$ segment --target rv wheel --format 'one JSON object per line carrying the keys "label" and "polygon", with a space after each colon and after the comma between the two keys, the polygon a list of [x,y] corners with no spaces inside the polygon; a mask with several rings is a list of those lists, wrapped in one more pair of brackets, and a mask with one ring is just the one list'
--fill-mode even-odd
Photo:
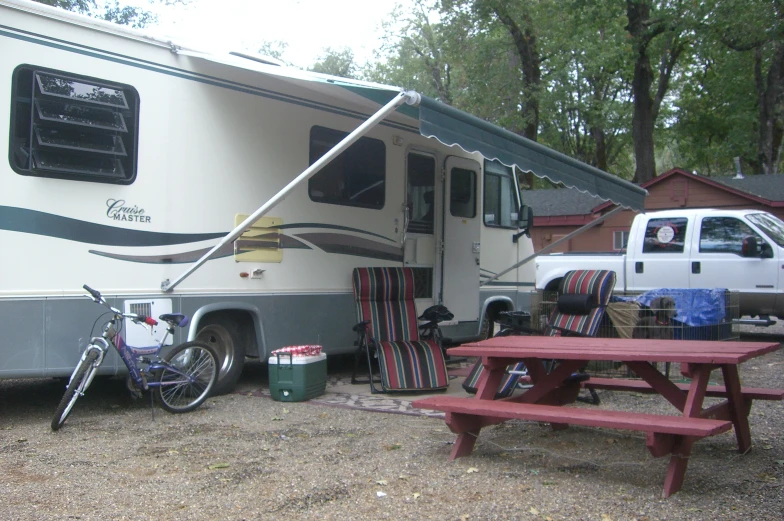
{"label": "rv wheel", "polygon": [[197,334],[196,341],[205,343],[214,348],[218,356],[219,370],[218,379],[213,390],[212,395],[224,394],[232,391],[240,377],[243,369],[245,356],[244,347],[239,341],[238,327],[235,322],[229,319],[218,319],[208,318],[203,322],[203,326]]}

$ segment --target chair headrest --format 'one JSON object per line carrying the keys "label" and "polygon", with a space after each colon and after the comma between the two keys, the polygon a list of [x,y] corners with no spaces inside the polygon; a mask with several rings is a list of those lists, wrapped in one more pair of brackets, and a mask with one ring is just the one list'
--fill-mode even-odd
{"label": "chair headrest", "polygon": [[598,306],[606,306],[608,303],[615,285],[616,276],[614,271],[606,270],[572,270],[565,274],[559,286],[559,293],[564,294],[593,294]]}
{"label": "chair headrest", "polygon": [[567,315],[587,315],[594,309],[597,307],[596,299],[593,294],[567,294],[558,295],[557,304],[556,303],[559,312]]}

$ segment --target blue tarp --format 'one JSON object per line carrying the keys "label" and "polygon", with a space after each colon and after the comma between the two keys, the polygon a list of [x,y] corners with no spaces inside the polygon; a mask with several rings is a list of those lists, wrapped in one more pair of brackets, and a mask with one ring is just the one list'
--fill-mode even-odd
{"label": "blue tarp", "polygon": [[689,326],[703,326],[719,324],[724,320],[726,315],[725,304],[726,289],[693,289],[663,288],[649,291],[634,297],[627,297],[613,296],[611,300],[618,301],[632,301],[646,307],[650,307],[651,302],[658,297],[671,297],[675,302],[677,312],[674,319]]}

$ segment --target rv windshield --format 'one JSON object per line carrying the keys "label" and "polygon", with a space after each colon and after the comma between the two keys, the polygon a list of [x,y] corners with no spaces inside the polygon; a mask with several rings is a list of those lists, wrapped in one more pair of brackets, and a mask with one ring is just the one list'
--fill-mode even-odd
{"label": "rv windshield", "polygon": [[757,226],[772,240],[780,247],[784,247],[784,221],[771,214],[765,213],[753,213],[746,216],[748,220]]}

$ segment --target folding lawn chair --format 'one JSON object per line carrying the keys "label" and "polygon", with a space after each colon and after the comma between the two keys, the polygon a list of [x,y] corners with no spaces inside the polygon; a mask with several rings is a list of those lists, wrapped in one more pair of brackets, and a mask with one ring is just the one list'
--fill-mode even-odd
{"label": "folding lawn chair", "polygon": [[[615,284],[616,276],[614,271],[604,270],[574,270],[566,273],[559,286],[558,298],[544,331],[545,336],[567,335],[572,336],[593,336],[597,333]],[[496,398],[510,397],[516,387],[520,378],[526,371],[525,365],[521,362],[507,367],[507,373],[497,389]],[[483,370],[482,363],[478,360],[464,382],[463,387],[468,393],[475,393],[477,384]],[[591,390],[593,402],[598,404],[598,396]],[[574,375],[574,379],[586,379],[587,375]],[[525,334],[525,328],[512,328],[518,330],[520,334]],[[501,333],[516,334],[508,329]]]}
{"label": "folding lawn chair", "polygon": [[[354,269],[352,278],[354,295],[359,323],[353,328],[359,334],[352,383],[365,383],[356,378],[360,361],[364,356],[367,360],[371,392],[445,390],[449,384],[444,353],[439,343],[440,335],[433,331],[440,316],[449,316],[448,310],[439,306],[436,312],[425,312],[420,319],[429,321],[427,339],[421,335],[414,300],[414,282],[413,271],[409,268],[358,268]],[[374,359],[377,359],[379,378],[374,375]],[[380,383],[380,389],[376,389],[375,383]]]}

